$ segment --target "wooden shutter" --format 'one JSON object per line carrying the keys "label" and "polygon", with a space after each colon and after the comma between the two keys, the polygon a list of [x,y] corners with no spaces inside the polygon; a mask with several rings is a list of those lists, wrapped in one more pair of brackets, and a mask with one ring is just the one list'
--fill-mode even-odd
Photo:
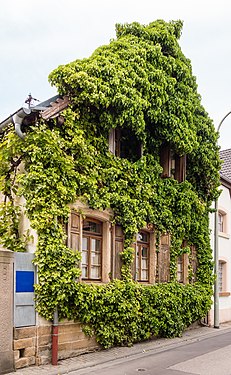
{"label": "wooden shutter", "polygon": [[190,281],[192,282],[190,283],[194,283],[196,280],[196,276],[197,268],[198,264],[197,255],[196,247],[193,245],[190,246],[191,250],[190,259],[190,263],[192,271],[192,277]]}
{"label": "wooden shutter", "polygon": [[68,247],[69,247],[74,250],[80,250],[79,248],[79,244],[80,226],[80,219],[79,215],[76,212],[72,211],[71,214],[68,226]]}
{"label": "wooden shutter", "polygon": [[121,270],[122,262],[120,253],[121,254],[122,253],[124,246],[124,239],[122,227],[118,225],[115,225],[114,230],[114,243],[113,260],[112,264],[114,265],[113,274],[113,278],[121,279]]}
{"label": "wooden shutter", "polygon": [[160,175],[164,178],[165,177],[170,177],[171,172],[170,169],[170,147],[168,146],[164,146],[161,148],[160,155],[160,163],[163,169],[162,175]]}
{"label": "wooden shutter", "polygon": [[115,156],[120,157],[121,155],[121,129],[117,128],[115,130],[115,141],[114,139],[115,145]]}
{"label": "wooden shutter", "polygon": [[115,129],[111,129],[109,132],[109,150],[114,156],[115,154]]}
{"label": "wooden shutter", "polygon": [[182,182],[185,181],[186,175],[186,155],[184,155],[180,157],[178,156],[176,156],[175,163],[175,178],[178,182]]}
{"label": "wooden shutter", "polygon": [[170,236],[169,234],[165,234],[161,236],[160,241],[159,250],[157,253],[157,261],[156,278],[156,282],[160,282],[160,283],[164,282],[168,282],[170,279]]}

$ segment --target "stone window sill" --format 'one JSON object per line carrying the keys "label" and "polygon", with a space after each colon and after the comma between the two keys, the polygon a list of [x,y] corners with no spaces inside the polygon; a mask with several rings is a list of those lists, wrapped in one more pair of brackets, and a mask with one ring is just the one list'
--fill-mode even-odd
{"label": "stone window sill", "polygon": [[228,239],[230,238],[230,235],[224,232],[220,232],[218,233],[219,237],[220,237]]}
{"label": "stone window sill", "polygon": [[231,293],[229,292],[220,292],[219,295],[221,297],[227,297],[231,295]]}

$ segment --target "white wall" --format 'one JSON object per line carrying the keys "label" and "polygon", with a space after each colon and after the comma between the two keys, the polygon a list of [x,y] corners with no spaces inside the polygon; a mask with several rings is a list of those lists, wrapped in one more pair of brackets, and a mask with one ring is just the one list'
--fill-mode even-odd
{"label": "white wall", "polygon": [[[219,294],[219,313],[220,323],[227,321],[231,321],[231,294],[230,296],[231,288],[231,201],[230,192],[228,188],[222,185],[221,188],[221,194],[218,200],[218,210],[225,213],[225,225],[224,232],[218,232],[218,244],[219,260],[226,261],[225,283],[225,287],[224,292],[226,293]],[[215,216],[214,213],[210,215],[211,242],[212,249],[214,250],[214,218]],[[213,324],[213,307],[210,313],[211,320],[211,324]]]}

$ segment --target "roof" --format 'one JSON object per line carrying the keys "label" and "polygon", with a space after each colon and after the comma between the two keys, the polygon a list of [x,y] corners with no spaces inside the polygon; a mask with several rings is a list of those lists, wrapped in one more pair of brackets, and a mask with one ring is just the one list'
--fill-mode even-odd
{"label": "roof", "polygon": [[0,132],[2,132],[5,127],[11,124],[13,124],[15,128],[16,133],[23,139],[25,135],[21,129],[21,125],[27,125],[33,122],[39,116],[46,120],[57,117],[63,110],[69,106],[70,102],[69,98],[66,96],[62,97],[58,95],[54,96],[55,97],[50,98],[43,102],[35,106],[30,106],[30,102],[26,101],[25,103],[29,103],[29,107],[23,107],[19,109],[0,123]]}
{"label": "roof", "polygon": [[220,157],[222,161],[221,172],[220,170],[221,177],[225,177],[231,180],[231,149],[228,149],[220,151]]}

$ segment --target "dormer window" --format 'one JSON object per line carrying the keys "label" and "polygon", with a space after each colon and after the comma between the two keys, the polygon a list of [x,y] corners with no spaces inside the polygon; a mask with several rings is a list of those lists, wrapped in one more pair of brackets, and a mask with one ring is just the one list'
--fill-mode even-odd
{"label": "dormer window", "polygon": [[118,157],[127,159],[132,162],[134,162],[138,160],[142,155],[142,146],[141,142],[137,138],[137,137],[132,130],[128,129],[121,128],[117,128],[115,129],[111,129],[109,133],[109,149],[111,153]]}
{"label": "dormer window", "polygon": [[164,178],[170,178],[170,177],[175,179],[179,182],[183,182],[185,180],[186,176],[186,155],[181,156],[181,157],[176,154],[170,147],[169,145],[165,145],[161,148],[160,157],[160,163],[163,169],[162,176]]}

